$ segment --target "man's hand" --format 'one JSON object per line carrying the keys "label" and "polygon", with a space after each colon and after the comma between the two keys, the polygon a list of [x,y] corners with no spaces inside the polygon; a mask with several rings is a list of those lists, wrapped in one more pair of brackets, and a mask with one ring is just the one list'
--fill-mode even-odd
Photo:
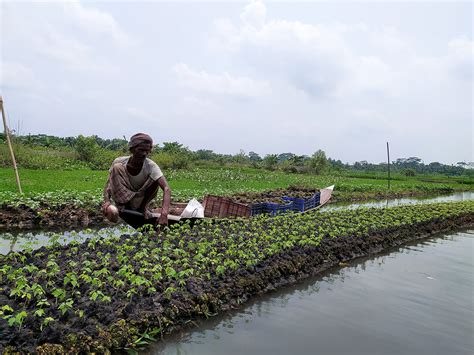
{"label": "man's hand", "polygon": [[105,216],[107,212],[107,208],[111,205],[111,202],[107,201],[105,201],[102,205],[102,211]]}
{"label": "man's hand", "polygon": [[118,209],[114,205],[109,202],[105,202],[102,207],[102,209],[103,213],[108,220],[115,223],[117,222],[119,217],[119,213]]}
{"label": "man's hand", "polygon": [[168,223],[168,213],[164,213],[162,212],[159,218],[158,223],[161,225],[167,225]]}

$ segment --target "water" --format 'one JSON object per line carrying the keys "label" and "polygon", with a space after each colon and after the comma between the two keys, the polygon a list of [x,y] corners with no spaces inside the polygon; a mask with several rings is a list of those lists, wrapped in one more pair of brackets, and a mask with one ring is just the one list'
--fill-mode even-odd
{"label": "water", "polygon": [[[57,242],[64,244],[72,240],[82,241],[94,235],[103,236],[134,232],[129,226],[123,230],[124,226],[113,227],[97,229],[87,229],[76,231],[49,232],[43,230],[26,232],[20,231],[12,233],[0,233],[0,254],[5,254],[11,251],[17,251],[25,249],[36,249],[42,246]],[[378,207],[395,206],[405,204],[428,203],[450,201],[455,201],[470,200],[474,199],[474,192],[461,192],[453,194],[435,197],[413,198],[405,198],[364,202],[358,203],[336,203],[323,206],[323,210],[356,208],[363,207]]]}
{"label": "water", "polygon": [[31,249],[32,250],[45,246],[56,244],[66,244],[72,241],[82,242],[93,236],[103,238],[115,235],[121,235],[125,233],[132,233],[136,230],[128,226],[124,225],[117,225],[119,226],[99,229],[86,229],[75,231],[60,231],[56,232],[50,231],[34,231],[26,232],[6,233],[0,234],[0,254],[6,254],[12,251],[18,251]]}
{"label": "water", "polygon": [[154,355],[185,354],[273,354],[472,354],[474,349],[473,270],[474,229],[419,242],[370,259],[360,259],[341,269],[335,269],[323,276],[311,279],[294,287],[263,297],[239,311],[200,323],[196,329],[179,333],[165,339],[146,352]]}
{"label": "water", "polygon": [[402,198],[394,199],[378,200],[366,201],[358,203],[350,202],[342,202],[332,203],[328,205],[324,206],[324,210],[339,209],[344,209],[364,207],[389,207],[401,205],[412,204],[434,203],[443,202],[457,201],[474,200],[474,191],[469,191],[467,192],[460,192],[447,195],[436,196],[426,197],[418,197]]}

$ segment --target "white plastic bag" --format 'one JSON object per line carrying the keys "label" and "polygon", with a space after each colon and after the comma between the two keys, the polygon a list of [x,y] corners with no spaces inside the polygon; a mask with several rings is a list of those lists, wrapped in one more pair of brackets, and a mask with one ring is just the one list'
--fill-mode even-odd
{"label": "white plastic bag", "polygon": [[181,215],[181,218],[204,218],[204,207],[194,198],[188,202],[188,203]]}

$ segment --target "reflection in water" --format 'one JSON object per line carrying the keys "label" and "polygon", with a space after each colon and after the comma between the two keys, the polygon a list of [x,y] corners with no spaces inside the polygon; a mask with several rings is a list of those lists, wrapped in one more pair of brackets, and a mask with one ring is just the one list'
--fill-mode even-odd
{"label": "reflection in water", "polygon": [[332,203],[328,205],[324,206],[324,210],[339,209],[353,209],[361,207],[389,207],[401,205],[412,204],[434,203],[441,202],[457,201],[474,200],[474,191],[469,191],[467,192],[460,192],[452,194],[442,196],[430,197],[418,197],[381,200],[367,201],[358,203],[348,202],[342,202]]}
{"label": "reflection in water", "polygon": [[240,311],[230,312],[222,317],[201,322],[196,330],[185,331],[168,337],[146,352],[152,354],[376,354],[472,354],[474,313],[472,300],[474,283],[472,278],[473,264],[474,230],[422,241],[370,259],[359,259],[347,267],[330,270],[328,274],[308,280],[294,287],[271,293],[250,304]]}
{"label": "reflection in water", "polygon": [[42,231],[11,233],[0,234],[0,254],[6,254],[11,251],[28,250],[34,250],[44,246],[59,244],[66,244],[72,241],[82,242],[91,237],[98,237],[102,238],[134,232],[135,230],[127,226],[124,225],[116,227],[97,229],[85,229],[78,231],[54,232]]}

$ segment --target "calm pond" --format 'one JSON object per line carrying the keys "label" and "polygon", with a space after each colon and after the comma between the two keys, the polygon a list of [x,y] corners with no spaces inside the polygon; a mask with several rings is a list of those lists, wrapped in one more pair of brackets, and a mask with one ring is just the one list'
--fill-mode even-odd
{"label": "calm pond", "polygon": [[326,274],[283,290],[266,295],[238,311],[201,322],[192,330],[179,333],[169,337],[148,350],[146,354],[207,354],[381,354],[471,354],[474,348],[473,333],[473,293],[474,283],[473,276],[474,264],[473,260],[474,230],[466,230],[446,235],[441,235],[370,258],[357,260],[345,267],[331,270]]}

